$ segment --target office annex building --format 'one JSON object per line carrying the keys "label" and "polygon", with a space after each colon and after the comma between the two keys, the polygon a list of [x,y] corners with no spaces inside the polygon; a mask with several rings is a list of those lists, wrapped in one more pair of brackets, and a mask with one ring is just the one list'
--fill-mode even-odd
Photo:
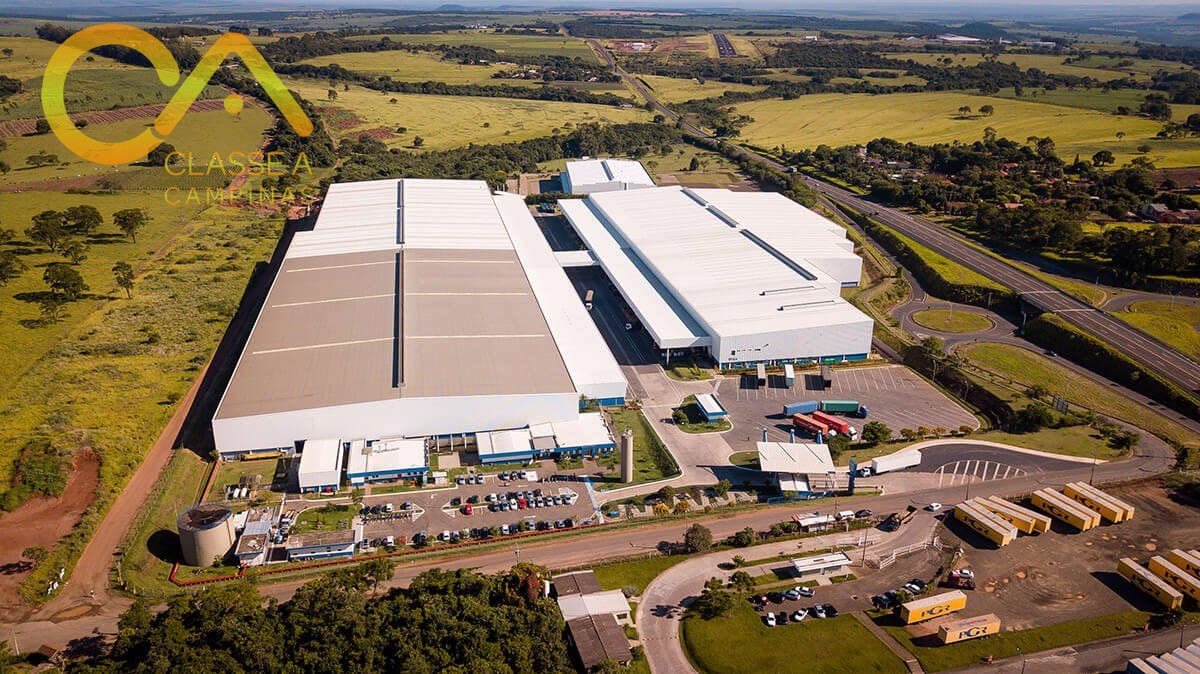
{"label": "office annex building", "polygon": [[843,228],[777,193],[735,192],[723,189],[657,188],[594,193],[584,200],[561,200],[563,213],[664,355],[680,350],[702,349],[723,367],[794,362],[833,362],[866,358],[871,347],[872,320],[840,297],[840,288],[858,285],[862,264]]}
{"label": "office annex building", "polygon": [[[295,234],[213,420],[215,443],[223,457],[308,446],[301,461],[301,489],[333,489],[344,467],[355,482],[423,471],[420,447],[403,440],[559,424],[564,436],[577,433],[581,395],[613,405],[624,401],[627,383],[612,355],[519,195],[493,194],[482,181],[396,179],[331,185],[313,231]],[[576,441],[611,446],[611,439],[584,436]]]}

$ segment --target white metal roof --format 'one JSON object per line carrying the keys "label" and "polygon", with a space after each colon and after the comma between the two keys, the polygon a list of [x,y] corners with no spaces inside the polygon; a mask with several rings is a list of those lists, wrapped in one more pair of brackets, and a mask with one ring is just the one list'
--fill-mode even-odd
{"label": "white metal roof", "polygon": [[707,393],[695,395],[697,403],[706,415],[724,414],[726,411],[713,394]]}
{"label": "white metal roof", "polygon": [[532,451],[532,437],[529,429],[519,429],[515,430],[499,431],[476,434],[478,453],[480,457],[495,455],[502,455],[517,452],[527,452]]}
{"label": "white metal roof", "polygon": [[310,439],[305,442],[298,471],[299,484],[302,489],[315,486],[322,486],[338,482],[343,460],[342,445],[340,439]]}
{"label": "white metal roof", "polygon": [[765,472],[804,474],[826,473],[836,469],[827,444],[802,443],[758,442],[757,447],[759,458],[760,469]]}
{"label": "white metal roof", "polygon": [[568,621],[585,616],[622,614],[629,613],[631,609],[621,589],[585,594],[576,594],[558,598],[558,603],[564,619]]}
{"label": "white metal roof", "polygon": [[[860,322],[870,320],[830,289],[830,277],[814,269],[801,269],[784,262],[706,207],[706,203],[684,188],[667,187],[631,191],[596,193],[587,198],[594,211],[631,247],[651,271],[711,334],[729,335],[766,333]],[[593,249],[603,262],[605,254]]]}
{"label": "white metal roof", "polygon": [[634,160],[610,159],[589,159],[567,162],[563,173],[564,189],[569,192],[584,192],[597,189],[608,189],[621,190],[655,186],[653,181],[640,162]]}
{"label": "white metal roof", "polygon": [[615,444],[614,438],[600,413],[582,413],[576,421],[551,423],[557,446],[568,448]]}
{"label": "white metal roof", "polygon": [[516,195],[496,194],[494,200],[509,239],[515,246],[516,252],[575,387],[580,394],[593,398],[625,398],[627,383],[620,367],[566,275],[521,197]]}
{"label": "white metal roof", "polygon": [[587,200],[561,200],[559,204],[564,214],[598,260],[609,278],[618,289],[659,346],[663,348],[678,348],[710,345],[712,340],[670,293],[654,277],[599,219]]}
{"label": "white metal roof", "polygon": [[421,439],[392,438],[375,441],[369,449],[364,441],[358,440],[351,443],[347,464],[347,477],[362,476],[371,473],[389,472],[426,467],[425,441]]}
{"label": "white metal roof", "polygon": [[818,571],[840,568],[848,565],[852,562],[845,553],[839,552],[794,559],[793,564],[798,574],[803,574]]}

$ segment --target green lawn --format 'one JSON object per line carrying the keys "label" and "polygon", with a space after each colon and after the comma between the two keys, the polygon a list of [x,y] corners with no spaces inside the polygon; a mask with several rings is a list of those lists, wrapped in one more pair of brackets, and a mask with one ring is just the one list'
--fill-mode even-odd
{"label": "green lawn", "polygon": [[731,464],[756,470],[760,469],[758,455],[757,451],[734,452],[729,458]]}
{"label": "green lawn", "polygon": [[1161,437],[1183,443],[1197,442],[1195,435],[1157,412],[1146,408],[1105,386],[1101,385],[1046,356],[1013,346],[993,343],[980,343],[964,346],[960,351],[977,365],[1023,386],[1038,384],[1046,387],[1051,393],[1064,396],[1071,403],[1083,406],[1096,412],[1132,421]]}
{"label": "green lawn", "polygon": [[919,257],[940,277],[947,283],[954,285],[972,286],[989,289],[999,294],[1006,294],[1010,292],[1007,288],[969,268],[955,262],[894,230],[887,230],[890,234],[905,244]]}
{"label": "green lawn", "polygon": [[715,422],[706,422],[694,395],[685,398],[678,409],[682,409],[687,418],[687,423],[676,424],[677,428],[685,432],[694,434],[726,431],[732,427],[728,419],[722,417]]}
{"label": "green lawn", "polygon": [[1173,317],[1151,313],[1129,312],[1116,312],[1115,316],[1180,351],[1194,358],[1200,357],[1200,337],[1193,325]]}
{"label": "green lawn", "polygon": [[998,660],[1023,653],[1028,654],[1055,648],[1129,634],[1145,625],[1152,614],[1140,611],[1130,611],[1019,631],[1003,631],[997,635],[946,645],[917,645],[906,628],[894,624],[895,619],[889,614],[875,620],[917,657],[924,669],[929,672],[940,671],[979,664],[990,655]]}
{"label": "green lawn", "polygon": [[[1056,142],[1058,155],[1069,158],[1077,154],[1087,157],[1104,148],[1115,153],[1119,165],[1139,155],[1135,148],[1145,142],[1153,148],[1148,156],[1160,167],[1191,166],[1200,164],[1200,138],[1165,140],[1155,138],[1162,125],[1151,119],[1119,116],[1081,108],[952,92],[924,92],[886,95],[850,94],[818,94],[787,100],[773,99],[735,105],[737,111],[756,120],[742,129],[742,137],[750,143],[764,147],[784,145],[792,149],[811,148],[821,144],[836,146],[866,142],[882,136],[924,144],[957,141],[969,142],[981,138],[986,127],[993,127],[1000,136],[1022,142],[1030,136],[1051,136]],[[976,111],[983,105],[993,105],[993,116],[974,115],[963,119],[957,111],[961,105]],[[1115,138],[1118,131],[1126,134],[1122,140]]]}
{"label": "green lawn", "polygon": [[301,512],[293,529],[293,533],[300,534],[317,531],[336,531],[350,528],[355,514],[353,506],[328,504],[320,507],[307,509]]}
{"label": "green lawn", "polygon": [[717,80],[709,80],[702,82],[697,79],[687,79],[671,77],[650,75],[637,75],[641,80],[650,87],[656,96],[665,103],[679,103],[691,100],[717,97],[728,91],[741,92],[754,92],[761,91],[766,87],[724,82]]}
{"label": "green lawn", "polygon": [[[31,37],[13,37],[5,36],[0,38],[0,49],[12,49],[14,54],[10,57],[0,56],[0,74],[23,80],[39,77],[43,74],[51,56],[58,47],[57,43]],[[82,57],[73,67],[72,72],[87,69],[128,69],[134,67],[124,65],[103,56],[91,54],[91,62]],[[6,35],[11,31],[5,30]]]}
{"label": "green lawn", "polygon": [[683,619],[681,634],[687,653],[699,670],[708,674],[742,674],[746,672],[785,672],[823,674],[859,674],[873,672],[901,673],[906,671],[904,663],[849,614],[830,619],[807,619],[801,623],[768,627],[748,602],[740,598],[731,617],[706,620],[693,616]]}
{"label": "green lawn", "polygon": [[1185,322],[1193,326],[1200,326],[1200,306],[1182,302],[1164,301],[1141,301],[1133,303],[1129,306],[1129,311],[1166,316]]}
{"label": "green lawn", "polygon": [[131,526],[130,538],[119,563],[120,577],[127,589],[152,598],[164,598],[180,591],[168,580],[171,564],[180,557],[176,520],[178,512],[194,502],[211,465],[198,458],[195,453],[187,450],[177,450],[159,479],[153,491]]}
{"label": "green lawn", "polygon": [[678,363],[664,368],[667,375],[674,379],[682,381],[693,381],[708,380],[712,379],[712,372],[708,369],[698,367],[693,361],[686,363]]}
{"label": "green lawn", "polygon": [[[151,104],[164,104],[169,101],[175,88],[163,86],[152,69],[133,66],[114,65],[106,68],[83,68],[71,71],[67,79],[64,98],[68,112],[103,110]],[[25,81],[24,90],[6,100],[4,106],[0,106],[0,120],[41,117],[43,113],[40,98],[42,75],[38,75]],[[211,84],[203,90],[198,99],[223,98],[227,92]],[[7,74],[4,63],[0,58],[0,74]],[[26,71],[22,66],[17,76]]]}
{"label": "green lawn", "polygon": [[[997,60],[1002,63],[1009,64],[1014,63],[1022,69],[1037,68],[1048,73],[1089,77],[1103,81],[1125,78],[1128,73],[1102,69],[1079,64],[1064,64],[1065,56],[1045,54],[1022,54],[1007,53],[998,55]],[[951,53],[908,52],[884,54],[888,57],[900,60],[910,60],[927,65],[941,65],[940,60],[948,57],[953,59],[953,65],[971,66],[983,61],[985,55],[976,53],[959,54]]]}
{"label": "green lawn", "polygon": [[661,440],[641,411],[621,408],[613,408],[608,411],[618,434],[627,429],[632,429],[634,438],[634,455],[635,465],[633,482],[627,484],[619,482],[619,471],[614,469],[596,484],[597,489],[609,489],[663,479],[678,473],[678,468],[666,449]]}
{"label": "green lawn", "polygon": [[256,477],[258,486],[257,495],[258,500],[280,500],[277,493],[272,499],[269,495],[275,474],[283,469],[284,460],[276,458],[237,461],[228,461],[218,464],[217,472],[209,492],[209,500],[224,500],[226,486],[242,484],[241,479],[246,478],[246,486],[255,481]]}
{"label": "green lawn", "polygon": [[521,141],[551,134],[554,129],[565,131],[575,125],[587,122],[618,123],[649,121],[650,115],[646,110],[593,104],[499,98],[387,93],[356,86],[347,91],[339,91],[336,101],[327,100],[327,82],[285,78],[287,85],[322,108],[335,108],[348,113],[345,123],[335,120],[334,127],[340,136],[355,136],[369,130],[395,132],[398,127],[407,127],[407,133],[388,136],[383,141],[393,147],[411,147],[415,136],[423,137],[425,149],[444,149],[470,144],[490,144]]}
{"label": "green lawn", "polygon": [[918,324],[932,330],[951,333],[966,333],[977,332],[989,329],[993,325],[986,317],[968,311],[947,309],[926,309],[912,315],[912,320]]}
{"label": "green lawn", "polygon": [[689,558],[685,555],[660,556],[593,567],[596,577],[602,589],[609,590],[632,589],[634,597],[640,595],[654,578],[673,566]]}

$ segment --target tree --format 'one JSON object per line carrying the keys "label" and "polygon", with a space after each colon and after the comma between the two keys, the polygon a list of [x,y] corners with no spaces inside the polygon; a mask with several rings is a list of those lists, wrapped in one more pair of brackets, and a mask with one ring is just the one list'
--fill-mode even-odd
{"label": "tree", "polygon": [[[127,298],[131,298],[131,291],[134,284],[134,271],[132,267],[128,262],[120,261],[113,265],[112,270],[114,277],[117,286],[126,291]],[[361,503],[361,489],[354,490],[360,493],[360,495],[356,505]]]}
{"label": "tree", "polygon": [[676,491],[674,487],[670,485],[665,485],[657,492],[657,496],[663,501],[669,505],[673,504],[675,499]]}
{"label": "tree", "polygon": [[959,115],[964,117],[970,115],[972,110],[970,106],[964,105],[958,108]]}
{"label": "tree", "polygon": [[57,295],[41,296],[37,301],[40,314],[40,318],[43,323],[54,324],[59,322],[65,317],[65,300],[61,297]]}
{"label": "tree", "polygon": [[732,562],[736,567],[740,567],[744,565],[746,561],[745,557],[739,554],[732,557]]}
{"label": "tree", "polygon": [[722,590],[706,590],[687,608],[686,612],[698,615],[703,619],[708,620],[729,615],[736,605],[736,598],[732,593]]}
{"label": "tree", "polygon": [[56,252],[61,244],[66,240],[68,233],[64,214],[58,211],[45,210],[32,217],[32,226],[24,231],[26,235],[33,242],[44,244],[51,252]]}
{"label": "tree", "polygon": [[59,163],[58,156],[54,154],[49,154],[40,149],[37,153],[27,156],[25,161],[27,165],[36,168]]}
{"label": "tree", "polygon": [[75,300],[89,289],[79,272],[66,263],[54,262],[47,266],[43,275],[44,282],[56,293],[69,300]]}
{"label": "tree", "polygon": [[377,557],[359,565],[359,569],[365,579],[369,581],[372,585],[372,595],[376,594],[380,582],[385,582],[393,578],[396,564],[393,559],[385,557]]}
{"label": "tree", "polygon": [[4,286],[21,275],[28,268],[18,255],[11,251],[4,251],[0,253],[0,286]]}
{"label": "tree", "polygon": [[32,546],[24,549],[21,554],[22,558],[30,560],[35,569],[49,554],[43,546]]}
{"label": "tree", "polygon": [[0,159],[0,175],[7,175],[11,170],[11,165],[4,161]]}
{"label": "tree", "polygon": [[989,143],[995,142],[998,137],[998,133],[995,128],[991,126],[986,126],[983,132],[983,138],[984,142]]}
{"label": "tree", "polygon": [[902,428],[900,431],[901,438],[906,441],[911,441],[917,438],[917,432],[910,428]]}
{"label": "tree", "polygon": [[755,582],[752,576],[744,570],[740,570],[733,573],[730,578],[730,587],[740,592],[748,592],[754,589]]}
{"label": "tree", "polygon": [[338,93],[336,89],[331,88],[327,90],[327,99],[331,101],[336,101],[338,97]]}
{"label": "tree", "polygon": [[7,58],[12,58],[14,54],[14,49],[10,47],[5,47],[0,52]]}
{"label": "tree", "polygon": [[864,442],[875,444],[886,442],[890,440],[892,435],[891,429],[885,424],[879,421],[870,421],[863,426],[862,431],[862,438]]}
{"label": "tree", "polygon": [[697,171],[700,167],[700,163],[697,157],[693,156],[690,162],[688,167],[688,171]]}
{"label": "tree", "polygon": [[696,522],[686,530],[684,537],[684,544],[690,552],[705,552],[712,548],[713,539],[711,531],[706,527]]}
{"label": "tree", "polygon": [[1100,167],[1113,164],[1115,161],[1115,157],[1112,152],[1106,150],[1102,150],[1095,153],[1092,158],[1092,162],[1094,166]]}
{"label": "tree", "polygon": [[979,113],[984,116],[990,116],[994,114],[994,106],[989,104],[985,104],[979,108]]}
{"label": "tree", "polygon": [[147,224],[150,219],[147,213],[144,209],[124,209],[113,213],[113,222],[116,227],[133,241],[136,242],[136,238],[137,232]]}
{"label": "tree", "polygon": [[413,147],[418,148],[422,147],[425,143],[425,139],[420,136],[415,136],[412,141]]}
{"label": "tree", "polygon": [[35,135],[43,135],[51,132],[51,128],[48,122],[45,118],[38,118],[35,123]]}
{"label": "tree", "polygon": [[747,527],[732,536],[732,544],[736,547],[747,547],[753,544],[757,537],[756,531],[751,527]]}
{"label": "tree", "polygon": [[72,239],[67,241],[61,245],[58,252],[72,264],[77,265],[87,258],[89,246],[84,242]]}
{"label": "tree", "polygon": [[1121,140],[1126,137],[1126,133],[1122,131],[1117,131],[1119,132],[1116,132],[1115,136],[1117,140]]}
{"label": "tree", "polygon": [[692,507],[690,502],[686,500],[680,499],[674,504],[673,513],[677,515],[685,514],[690,511]]}
{"label": "tree", "polygon": [[171,157],[178,151],[172,144],[164,142],[159,145],[150,151],[147,156],[147,163],[151,165],[165,166],[169,160],[177,160],[179,156]]}
{"label": "tree", "polygon": [[103,218],[100,212],[92,205],[79,205],[70,207],[64,211],[64,217],[65,227],[72,233],[86,236],[91,234],[103,224]]}
{"label": "tree", "polygon": [[672,509],[664,503],[661,502],[654,505],[653,512],[657,517],[664,517],[670,514]]}
{"label": "tree", "polygon": [[722,478],[713,488],[715,493],[722,498],[726,497],[733,484],[727,479]]}

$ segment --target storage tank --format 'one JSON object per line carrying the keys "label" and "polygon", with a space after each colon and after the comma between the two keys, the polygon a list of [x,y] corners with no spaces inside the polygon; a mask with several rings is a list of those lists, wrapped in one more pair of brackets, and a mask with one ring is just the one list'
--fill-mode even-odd
{"label": "storage tank", "polygon": [[632,430],[627,429],[622,432],[620,439],[620,464],[621,482],[625,483],[629,483],[633,482],[634,476],[634,439]]}
{"label": "storage tank", "polygon": [[220,504],[206,503],[189,507],[178,516],[177,523],[184,564],[195,566],[209,566],[217,556],[224,557],[236,541],[231,508]]}

